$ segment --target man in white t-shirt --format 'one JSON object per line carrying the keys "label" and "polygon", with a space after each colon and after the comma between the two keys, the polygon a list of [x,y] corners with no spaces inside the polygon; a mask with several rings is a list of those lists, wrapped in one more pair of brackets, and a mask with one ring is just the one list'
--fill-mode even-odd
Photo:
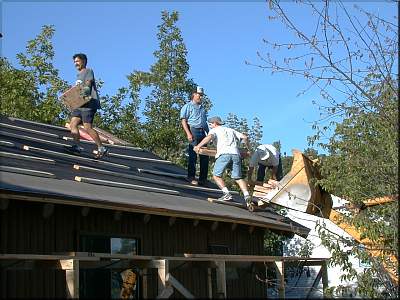
{"label": "man in white t-shirt", "polygon": [[282,171],[282,166],[280,153],[278,149],[272,145],[268,144],[264,144],[258,146],[250,159],[249,163],[248,176],[248,181],[251,182],[253,173],[256,166],[258,166],[257,177],[257,182],[264,182],[265,175],[267,167],[272,170],[271,179],[278,181],[282,179],[283,176]]}
{"label": "man in white t-shirt", "polygon": [[216,159],[213,172],[213,178],[222,191],[224,195],[217,200],[229,201],[233,199],[222,178],[223,173],[228,166],[228,165],[232,164],[232,169],[231,178],[234,179],[242,191],[246,203],[251,203],[251,197],[249,194],[246,181],[242,178],[241,165],[241,157],[239,147],[240,141],[244,141],[248,149],[250,148],[247,136],[233,129],[222,126],[225,123],[218,117],[213,117],[208,119],[211,129],[208,134],[198,145],[194,147],[195,152],[199,152],[200,148],[211,141],[217,145]]}

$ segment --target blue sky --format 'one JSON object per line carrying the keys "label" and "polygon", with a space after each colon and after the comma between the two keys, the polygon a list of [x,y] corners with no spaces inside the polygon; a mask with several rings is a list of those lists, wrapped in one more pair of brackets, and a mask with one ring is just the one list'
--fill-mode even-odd
{"label": "blue sky", "polygon": [[[181,14],[177,25],[181,30],[183,39],[188,51],[187,59],[190,66],[189,76],[202,86],[213,101],[213,107],[209,114],[218,115],[225,119],[230,111],[241,118],[247,118],[251,127],[253,118],[257,116],[263,125],[263,144],[281,140],[282,152],[290,153],[293,148],[303,150],[308,147],[306,137],[313,134],[311,127],[313,121],[319,118],[319,111],[310,102],[319,99],[318,90],[312,90],[303,96],[297,97],[298,93],[308,85],[304,79],[283,74],[273,74],[256,67],[246,65],[245,61],[260,63],[256,53],[264,49],[263,38],[279,40],[285,39],[289,41],[291,37],[282,27],[268,21],[268,5],[263,1],[244,2],[232,1],[215,2],[205,1],[194,2],[184,1],[151,1],[147,2],[127,1],[114,2],[96,1],[69,2],[65,1],[2,1],[1,6],[2,54],[17,67],[16,54],[24,51],[27,41],[34,38],[40,31],[43,25],[54,25],[56,30],[53,42],[55,49],[54,63],[62,78],[73,84],[75,77],[75,71],[72,61],[72,54],[79,52],[87,53],[89,59],[88,66],[93,68],[97,79],[102,79],[105,83],[101,90],[102,94],[114,95],[118,88],[128,84],[126,76],[135,70],[148,71],[151,65],[155,62],[153,53],[157,48],[157,27],[161,22],[161,10],[176,10]],[[359,6],[366,6],[375,10],[380,9],[395,14],[396,5],[380,2],[358,2]],[[287,5],[295,15],[298,6],[294,3]],[[298,13],[296,17],[308,22],[308,18]]]}

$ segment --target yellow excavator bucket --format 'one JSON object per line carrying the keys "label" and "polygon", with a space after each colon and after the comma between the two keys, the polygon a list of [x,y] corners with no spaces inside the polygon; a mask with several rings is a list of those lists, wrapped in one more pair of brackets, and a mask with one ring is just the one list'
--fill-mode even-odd
{"label": "yellow excavator bucket", "polygon": [[[361,238],[361,233],[353,225],[349,224],[345,221],[340,213],[332,208],[332,200],[330,194],[322,189],[320,186],[315,184],[315,181],[321,178],[319,171],[314,162],[297,150],[292,150],[294,159],[290,172],[283,177],[280,181],[272,184],[256,185],[254,187],[253,197],[259,197],[258,206],[263,207],[267,206],[271,203],[313,215],[329,219],[336,224],[350,235],[358,242],[364,245],[366,250],[372,257],[384,257],[383,266],[395,285],[398,285],[398,260],[396,256],[390,253],[386,253],[379,249],[383,246],[377,244],[366,238]],[[364,207],[383,204],[395,201],[395,197],[382,197],[369,200],[364,202]]]}
{"label": "yellow excavator bucket", "polygon": [[265,187],[255,186],[253,196],[261,196],[259,203],[259,206],[265,206],[271,203],[310,214],[320,216],[325,218],[329,218],[331,207],[332,209],[332,200],[330,194],[324,191],[315,181],[321,178],[319,171],[312,160],[307,157],[298,150],[294,149],[292,151],[294,159],[290,172],[283,177],[272,190]]}

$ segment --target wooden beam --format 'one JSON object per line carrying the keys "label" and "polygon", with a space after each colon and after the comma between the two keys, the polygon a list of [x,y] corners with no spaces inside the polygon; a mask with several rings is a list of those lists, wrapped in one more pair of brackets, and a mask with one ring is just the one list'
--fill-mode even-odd
{"label": "wooden beam", "polygon": [[328,272],[327,263],[328,262],[324,261],[321,266],[322,279],[323,289],[323,297],[326,298],[328,297],[326,293],[326,289],[328,288],[329,281],[328,283]]}
{"label": "wooden beam", "polygon": [[168,260],[164,259],[156,261],[159,263],[158,268],[158,294],[157,298],[168,298],[172,295],[173,291],[173,289],[171,285],[167,280],[167,275],[169,272],[169,264]]}
{"label": "wooden beam", "polygon": [[211,229],[211,231],[215,231],[218,227],[219,222],[218,221],[214,221],[212,224]]}
{"label": "wooden beam", "polygon": [[193,299],[195,298],[194,295],[189,292],[178,280],[169,273],[168,273],[166,277],[167,280],[172,286],[174,288],[179,292],[187,299]]}
{"label": "wooden beam", "polygon": [[67,298],[75,299],[79,298],[79,260],[70,259],[68,260],[60,260],[60,264],[61,264],[63,269],[65,269],[66,275],[66,288]]}
{"label": "wooden beam", "polygon": [[235,231],[237,227],[238,224],[236,223],[232,223],[231,227],[231,231]]}
{"label": "wooden beam", "polygon": [[317,289],[319,283],[322,277],[322,272],[323,270],[322,265],[314,281],[307,294],[306,299],[310,299],[310,297],[312,293],[315,289]]}
{"label": "wooden beam", "polygon": [[212,283],[212,268],[207,268],[207,279],[208,291],[208,295],[209,299],[212,299],[213,298]]}
{"label": "wooden beam", "polygon": [[[91,208],[108,209],[114,210],[117,209],[123,211],[144,214],[150,214],[164,216],[176,216],[176,217],[189,219],[198,218],[199,214],[195,212],[178,212],[171,210],[166,210],[156,209],[152,207],[140,206],[124,206],[117,203],[109,203],[97,201],[89,202],[84,199],[77,198],[67,199],[50,196],[36,196],[19,194],[6,191],[0,194],[0,199],[8,198],[11,200],[17,200],[43,203],[45,202],[64,205],[81,206],[90,206]],[[225,216],[211,216],[207,214],[203,214],[199,216],[205,221],[213,221],[217,220],[223,222],[227,222],[231,223],[234,219],[235,223],[246,225],[251,225],[264,228],[273,229],[290,233],[295,232],[300,235],[304,234],[304,235],[308,234],[309,230],[304,230],[303,228],[294,226],[289,224],[281,223],[276,224],[247,219],[241,219],[229,218]]]}
{"label": "wooden beam", "polygon": [[81,214],[84,218],[85,217],[89,214],[90,208],[91,207],[85,207],[87,206],[81,208]]}
{"label": "wooden beam", "polygon": [[45,219],[49,217],[53,214],[54,210],[54,204],[48,203],[46,203],[45,205],[44,203],[42,215]]}
{"label": "wooden beam", "polygon": [[216,261],[216,266],[217,266],[216,270],[217,274],[217,298],[227,298],[226,281],[226,276],[225,261],[221,261]]}
{"label": "wooden beam", "polygon": [[115,210],[114,215],[113,217],[115,221],[119,221],[121,220],[122,212],[120,211],[116,211]]}
{"label": "wooden beam", "polygon": [[5,198],[1,198],[3,199],[0,199],[0,210],[7,210],[7,209],[9,205],[9,199]]}
{"label": "wooden beam", "polygon": [[285,299],[285,289],[284,270],[284,265],[283,261],[275,261],[274,264],[275,268],[277,272],[277,279],[279,283],[278,292],[279,298],[281,299]]}
{"label": "wooden beam", "polygon": [[170,217],[168,222],[170,227],[171,227],[175,224],[176,220],[176,217]]}
{"label": "wooden beam", "polygon": [[144,225],[145,224],[146,224],[150,221],[151,217],[151,215],[149,214],[145,214],[143,218]]}
{"label": "wooden beam", "polygon": [[249,226],[248,231],[250,235],[254,232],[255,227],[253,226]]}
{"label": "wooden beam", "polygon": [[157,299],[162,299],[171,298],[169,297],[173,294],[173,290],[172,286],[168,286],[168,287],[163,289],[159,295],[158,294]]}
{"label": "wooden beam", "polygon": [[143,268],[141,272],[142,284],[142,295],[143,299],[148,299],[148,270],[147,268]]}

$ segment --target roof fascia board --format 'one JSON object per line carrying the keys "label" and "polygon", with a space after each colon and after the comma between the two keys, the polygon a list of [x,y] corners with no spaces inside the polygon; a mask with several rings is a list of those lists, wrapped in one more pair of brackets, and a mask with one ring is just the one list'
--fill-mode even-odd
{"label": "roof fascia board", "polygon": [[199,219],[205,221],[216,221],[230,223],[235,223],[243,225],[253,226],[268,229],[278,230],[284,232],[293,233],[301,235],[308,234],[308,231],[294,226],[290,224],[283,224],[287,226],[284,227],[278,224],[267,224],[260,222],[252,222],[249,220],[237,218],[230,218],[206,215],[207,214],[192,213],[175,211],[145,207],[134,207],[131,205],[125,205],[121,204],[117,205],[109,203],[100,202],[92,200],[76,198],[66,199],[60,199],[55,197],[31,195],[27,195],[16,193],[11,193],[7,191],[0,193],[0,199],[5,198],[11,200],[19,200],[37,202],[41,202],[77,206],[85,206],[95,208],[116,210],[146,214],[151,214],[161,216],[175,217],[187,219]]}

